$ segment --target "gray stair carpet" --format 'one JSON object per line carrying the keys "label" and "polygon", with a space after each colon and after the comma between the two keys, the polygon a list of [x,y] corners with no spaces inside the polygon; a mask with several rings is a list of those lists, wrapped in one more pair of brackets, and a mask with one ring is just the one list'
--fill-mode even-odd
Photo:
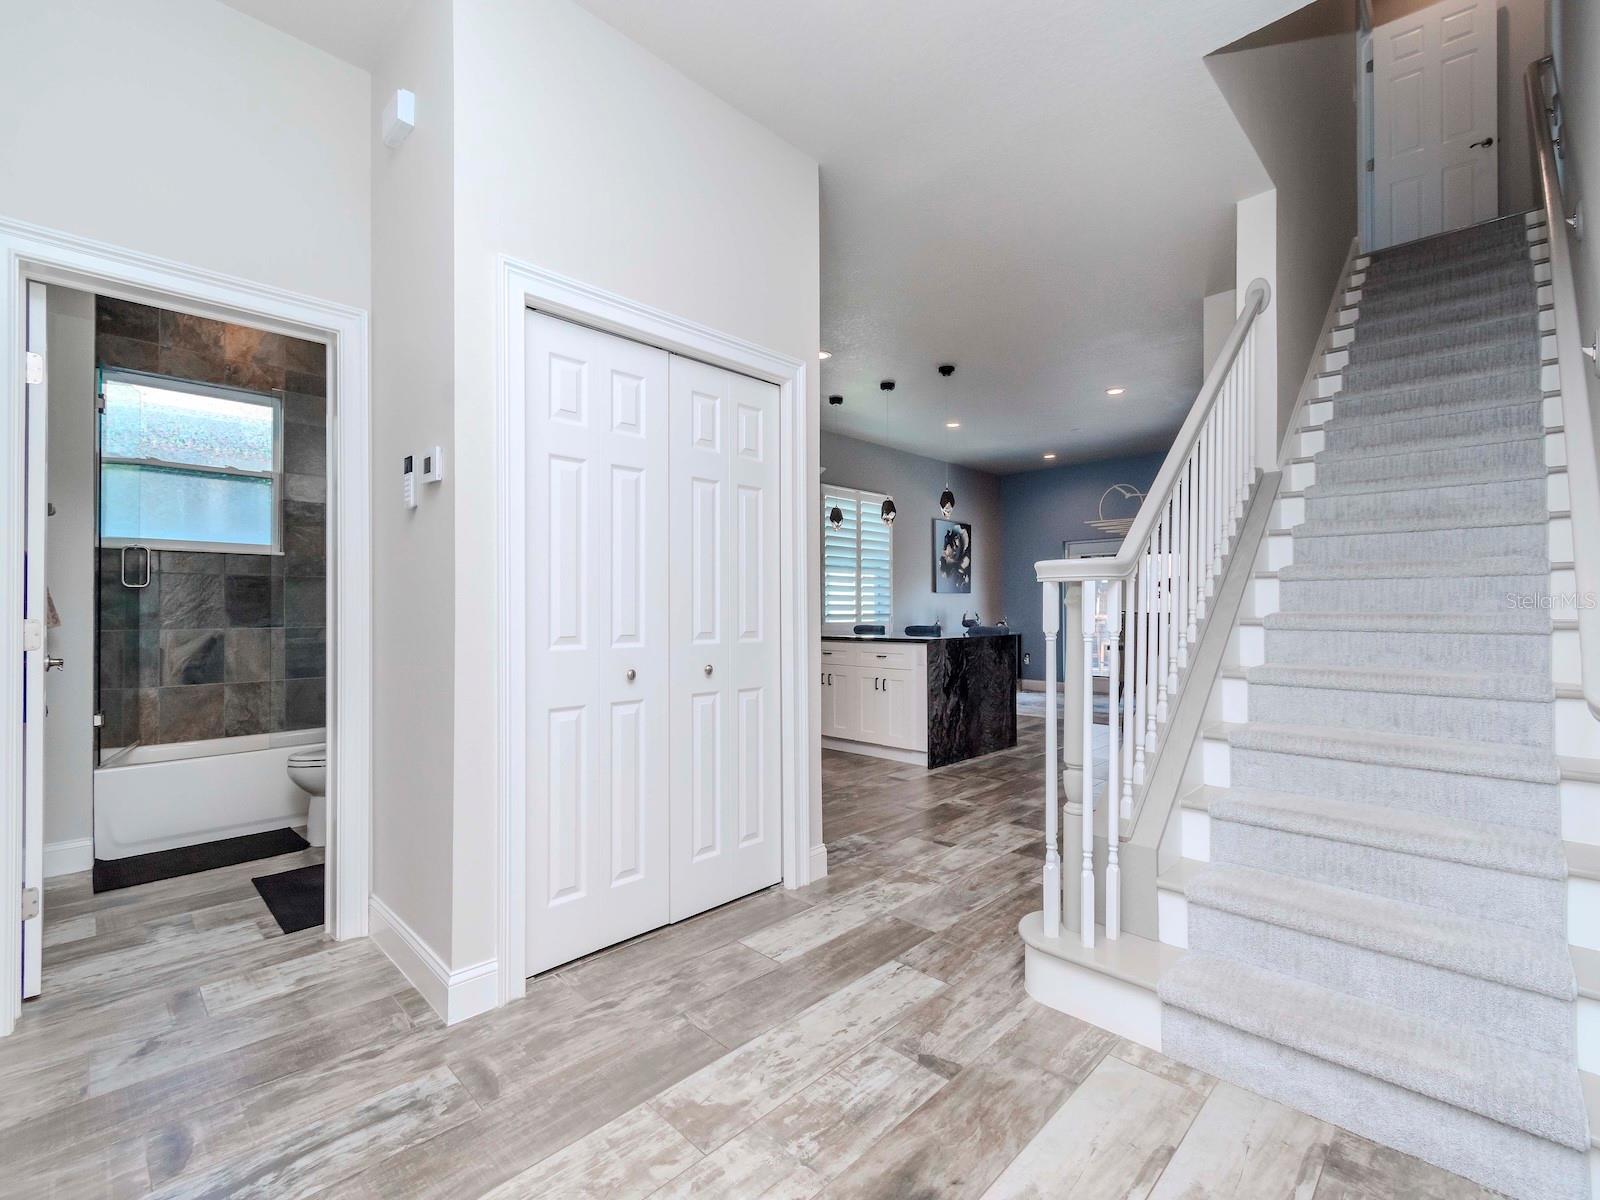
{"label": "gray stair carpet", "polygon": [[1575,983],[1566,929],[1566,864],[1560,834],[1550,616],[1514,600],[1548,590],[1551,570],[1536,284],[1521,216],[1375,255],[1361,287],[1360,313],[1300,524],[1293,528],[1293,563],[1278,571],[1280,611],[1264,618],[1264,664],[1248,669],[1248,721],[1229,728],[1231,786],[1209,802],[1210,863],[1187,884],[1189,953],[1162,976],[1163,1049],[1172,1056],[1520,1199],[1588,1198],[1588,1130],[1575,1056]]}

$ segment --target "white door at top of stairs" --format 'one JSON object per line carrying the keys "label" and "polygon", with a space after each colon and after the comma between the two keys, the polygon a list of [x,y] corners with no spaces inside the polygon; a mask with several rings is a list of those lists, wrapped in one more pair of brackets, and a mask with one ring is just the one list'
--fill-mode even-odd
{"label": "white door at top of stairs", "polygon": [[1491,0],[1445,0],[1377,27],[1372,36],[1374,83],[1372,212],[1375,250],[1494,219],[1498,214],[1498,78],[1496,10]]}
{"label": "white door at top of stairs", "polygon": [[527,547],[527,972],[532,974],[774,883],[781,878],[777,593],[777,387],[532,311],[526,317],[529,533]]}

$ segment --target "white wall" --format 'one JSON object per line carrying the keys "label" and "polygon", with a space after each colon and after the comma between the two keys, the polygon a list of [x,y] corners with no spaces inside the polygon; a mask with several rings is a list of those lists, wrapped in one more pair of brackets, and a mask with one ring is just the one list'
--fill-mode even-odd
{"label": "white wall", "polygon": [[0,0],[0,29],[11,52],[0,76],[0,214],[327,299],[366,307],[371,287],[367,73],[210,0]]}
{"label": "white wall", "polygon": [[[1209,68],[1272,180],[1276,191],[1275,242],[1273,317],[1277,341],[1275,372],[1278,422],[1269,446],[1275,448],[1295,403],[1356,227],[1356,8],[1352,0],[1322,0],[1206,59]],[[1252,276],[1241,266],[1238,279],[1240,296]]]}
{"label": "white wall", "polygon": [[[375,74],[374,109],[395,84],[418,92],[418,129],[398,151],[375,150],[375,408],[390,424],[377,432],[379,607],[379,690],[376,893],[454,969],[494,957],[496,746],[494,364],[497,256],[505,253],[813,363],[819,343],[818,193],[816,164],[567,0],[421,0]],[[399,452],[445,443],[451,480],[407,517],[395,502]],[[442,262],[433,236],[453,225],[452,268]],[[452,123],[449,149],[424,137]],[[814,784],[813,830],[820,829],[820,792]],[[385,597],[389,588],[416,589],[412,595]],[[439,354],[453,354],[452,370],[442,370]]]}
{"label": "white wall", "polygon": [[[47,521],[46,583],[62,624],[47,633],[48,654],[65,660],[63,668],[46,674],[44,837],[47,847],[92,838],[94,739],[91,721],[95,706],[95,456],[94,297],[86,293],[53,286],[47,291],[48,419],[48,494],[56,512]],[[56,855],[47,854],[47,870]]]}
{"label": "white wall", "polygon": [[1204,297],[1202,304],[1202,373],[1208,373],[1220,354],[1223,345],[1237,318],[1237,289],[1232,289]]}
{"label": "white wall", "polygon": [[[391,34],[375,66],[368,128],[373,180],[373,320],[372,325],[374,494],[374,894],[444,958],[450,955],[453,815],[455,610],[454,547],[458,461],[441,486],[418,484],[419,505],[409,512],[400,503],[400,466],[403,455],[452,441],[454,398],[454,171],[452,15],[451,0],[417,0]],[[383,107],[397,86],[417,95],[417,127],[400,147],[391,149],[377,136]]]}

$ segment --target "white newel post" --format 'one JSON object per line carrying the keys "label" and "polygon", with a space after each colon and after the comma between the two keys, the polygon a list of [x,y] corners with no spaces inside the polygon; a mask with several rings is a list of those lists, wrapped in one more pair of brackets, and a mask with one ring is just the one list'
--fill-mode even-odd
{"label": "white newel post", "polygon": [[1043,928],[1046,937],[1058,937],[1060,932],[1062,890],[1058,827],[1059,813],[1058,773],[1061,765],[1057,745],[1057,637],[1061,609],[1059,584],[1047,582],[1042,584],[1042,625],[1045,638],[1045,697],[1046,719],[1045,742],[1045,859],[1043,883]]}

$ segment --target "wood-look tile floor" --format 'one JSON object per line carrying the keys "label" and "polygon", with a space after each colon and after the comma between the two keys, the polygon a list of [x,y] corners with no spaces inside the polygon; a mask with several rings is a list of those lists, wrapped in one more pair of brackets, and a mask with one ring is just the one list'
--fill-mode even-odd
{"label": "wood-look tile floor", "polygon": [[1241,1197],[1359,1200],[1483,1196],[1462,1180],[1189,1069],[1027,999],[1016,922],[1038,904],[1041,724],[1027,720],[1018,750],[933,773],[830,752],[823,767],[831,875],[803,892],[767,891],[531,981],[525,1001],[446,1030],[373,946],[278,933],[249,878],[315,860],[311,852],[95,897],[81,875],[50,884],[44,996],[28,1004],[16,1034],[0,1044],[0,1193],[7,1197],[351,1197],[357,1200],[496,1197],[714,1198]]}

